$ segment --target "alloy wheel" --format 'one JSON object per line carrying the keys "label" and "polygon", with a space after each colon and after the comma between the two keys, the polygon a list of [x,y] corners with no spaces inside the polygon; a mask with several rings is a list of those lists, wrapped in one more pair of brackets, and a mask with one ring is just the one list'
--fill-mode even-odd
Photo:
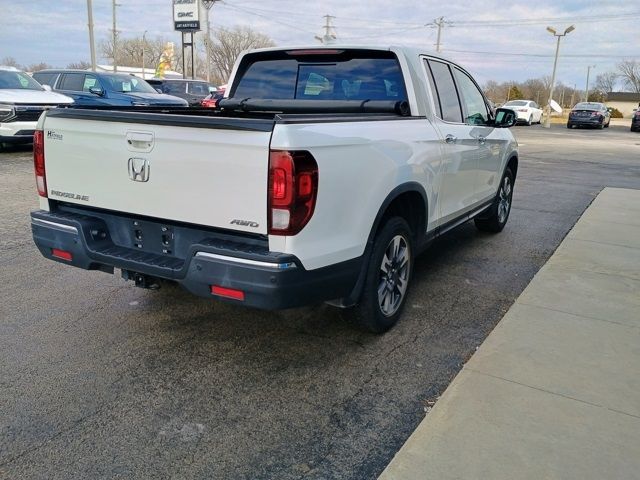
{"label": "alloy wheel", "polygon": [[510,209],[512,188],[510,178],[507,176],[505,176],[502,183],[499,194],[498,213],[498,221],[503,224],[506,220]]}
{"label": "alloy wheel", "polygon": [[380,267],[378,289],[378,301],[381,312],[388,317],[394,315],[401,305],[405,295],[408,285],[411,253],[406,239],[401,235],[397,235],[392,238],[387,247]]}

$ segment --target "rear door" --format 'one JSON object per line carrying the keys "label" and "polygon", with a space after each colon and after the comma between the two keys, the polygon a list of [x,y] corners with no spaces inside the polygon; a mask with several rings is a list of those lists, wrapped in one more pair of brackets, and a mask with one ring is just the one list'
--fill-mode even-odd
{"label": "rear door", "polygon": [[267,185],[269,150],[272,122],[235,119],[215,119],[174,115],[146,114],[127,112],[97,112],[82,110],[50,111],[45,120],[45,150],[48,193],[51,199],[136,215],[263,234],[267,233]]}

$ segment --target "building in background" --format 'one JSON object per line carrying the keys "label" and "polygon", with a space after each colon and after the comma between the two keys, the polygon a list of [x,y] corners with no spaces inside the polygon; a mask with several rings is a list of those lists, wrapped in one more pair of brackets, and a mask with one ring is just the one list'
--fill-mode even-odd
{"label": "building in background", "polygon": [[626,92],[609,92],[607,95],[606,106],[618,109],[622,113],[624,118],[631,118],[635,110],[639,108],[640,98],[640,93]]}

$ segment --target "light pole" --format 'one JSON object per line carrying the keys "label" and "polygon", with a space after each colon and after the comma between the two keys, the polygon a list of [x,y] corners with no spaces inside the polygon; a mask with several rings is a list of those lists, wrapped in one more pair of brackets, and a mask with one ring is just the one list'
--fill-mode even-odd
{"label": "light pole", "polygon": [[142,37],[142,78],[144,79],[146,78],[145,73],[145,54],[146,38],[147,30],[145,30]]}
{"label": "light pole", "polygon": [[221,0],[201,0],[202,4],[206,10],[206,36],[205,43],[206,61],[207,77],[206,75],[207,82],[210,82],[211,59],[210,36],[210,22],[209,13],[214,4]]}
{"label": "light pole", "polygon": [[550,128],[551,105],[550,104],[553,98],[554,87],[555,85],[556,72],[560,45],[560,39],[568,34],[576,28],[572,25],[565,29],[564,33],[560,34],[557,33],[556,30],[551,27],[547,27],[546,29],[557,38],[557,43],[555,56],[552,76],[549,93],[549,96],[546,108],[547,114],[545,121],[543,125],[544,128]]}
{"label": "light pole", "polygon": [[90,45],[91,63],[91,67],[92,71],[96,71],[96,57],[94,35],[93,13],[92,4],[92,0],[87,0],[88,17],[89,39]]}
{"label": "light pole", "polygon": [[590,72],[591,68],[595,68],[597,66],[593,65],[589,65],[587,68],[586,86],[585,89],[585,102],[588,102],[589,92],[589,82]]}

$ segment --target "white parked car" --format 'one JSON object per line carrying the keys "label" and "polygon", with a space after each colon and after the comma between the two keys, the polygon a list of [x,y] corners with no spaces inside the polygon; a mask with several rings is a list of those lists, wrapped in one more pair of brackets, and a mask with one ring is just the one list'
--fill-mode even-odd
{"label": "white parked car", "polygon": [[516,112],[518,120],[518,122],[523,122],[528,125],[535,123],[539,124],[541,121],[543,111],[535,101],[527,100],[513,100],[506,103],[502,108],[509,108]]}
{"label": "white parked car", "polygon": [[491,109],[476,82],[461,66],[427,52],[406,48],[315,46],[304,48],[276,48],[247,52],[237,60],[226,98],[209,115],[185,115],[183,110],[148,112],[112,110],[55,109],[42,115],[35,135],[34,162],[41,208],[31,214],[34,240],[44,257],[80,268],[112,273],[116,267],[139,287],[157,287],[157,279],[173,280],[197,295],[264,309],[288,308],[325,301],[343,307],[350,307],[363,326],[374,332],[386,331],[399,319],[406,298],[416,255],[425,249],[433,239],[472,218],[480,230],[497,233],[503,229],[509,216],[518,163],[517,143],[508,128],[516,122],[512,109]]}
{"label": "white parked car", "polygon": [[52,92],[41,85],[27,74],[13,67],[0,66],[0,146],[4,143],[32,143],[37,121],[44,110],[61,105],[73,104],[73,99],[61,94]]}

